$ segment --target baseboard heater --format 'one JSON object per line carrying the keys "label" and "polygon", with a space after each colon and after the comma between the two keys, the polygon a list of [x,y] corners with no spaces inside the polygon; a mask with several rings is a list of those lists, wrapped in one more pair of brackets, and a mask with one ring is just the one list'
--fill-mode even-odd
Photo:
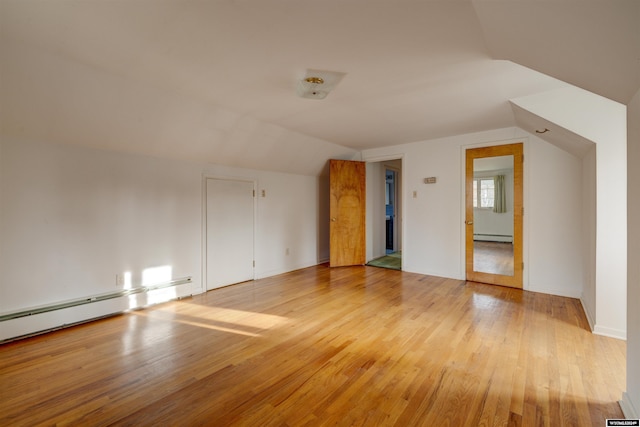
{"label": "baseboard heater", "polygon": [[509,235],[489,234],[474,234],[474,241],[482,241],[503,242],[512,243],[513,241],[513,236]]}
{"label": "baseboard heater", "polygon": [[[9,336],[0,335],[0,343],[3,342],[53,330],[63,327],[121,313],[131,309],[140,308],[145,306],[191,295],[190,288],[184,292],[177,292],[171,297],[154,301],[143,294],[151,293],[155,291],[160,292],[169,288],[192,283],[192,277],[187,277],[147,286],[141,286],[133,288],[60,302],[47,305],[38,306],[0,314],[0,330],[14,329],[13,333],[8,331]],[[43,320],[30,322],[30,320],[43,317]],[[132,296],[137,304],[130,304]],[[20,327],[18,323],[26,324]],[[123,301],[129,303],[123,305]],[[33,323],[30,327],[27,323]],[[90,307],[95,306],[95,310]]]}

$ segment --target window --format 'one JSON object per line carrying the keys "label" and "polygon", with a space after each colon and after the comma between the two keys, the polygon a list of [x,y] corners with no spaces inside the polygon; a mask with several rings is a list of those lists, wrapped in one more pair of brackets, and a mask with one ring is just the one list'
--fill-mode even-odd
{"label": "window", "polygon": [[495,190],[495,185],[494,178],[474,178],[473,183],[473,204],[474,208],[493,208],[494,204]]}

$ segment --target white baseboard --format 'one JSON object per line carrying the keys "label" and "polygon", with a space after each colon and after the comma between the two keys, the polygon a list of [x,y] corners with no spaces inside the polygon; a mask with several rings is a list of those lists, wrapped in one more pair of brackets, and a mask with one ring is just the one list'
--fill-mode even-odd
{"label": "white baseboard", "polygon": [[594,329],[594,322],[591,314],[582,298],[578,299],[580,300],[582,307],[586,317],[589,324],[590,329],[593,333]]}
{"label": "white baseboard", "polygon": [[578,299],[580,298],[580,294],[572,290],[562,289],[550,287],[538,286],[539,285],[529,283],[527,287],[523,290],[551,295],[559,296],[564,297]]}
{"label": "white baseboard", "polygon": [[594,334],[600,335],[613,338],[624,340],[626,341],[626,331],[622,330],[595,325],[595,326],[592,330]]}
{"label": "white baseboard", "polygon": [[317,263],[312,261],[307,261],[309,262],[305,262],[288,265],[277,269],[273,269],[259,272],[257,272],[255,276],[255,281],[263,278],[272,277],[278,275],[283,274],[302,269],[318,265]]}
{"label": "white baseboard", "polygon": [[614,338],[624,340],[626,340],[626,330],[623,330],[606,327],[601,326],[596,324],[593,318],[592,313],[588,310],[587,306],[582,298],[579,298],[591,330],[594,334]]}
{"label": "white baseboard", "polygon": [[638,419],[640,414],[635,408],[627,392],[624,392],[622,398],[619,402],[621,408],[626,419]]}
{"label": "white baseboard", "polygon": [[478,234],[474,234],[474,241],[481,241],[494,242],[509,243],[513,243],[513,236],[503,235]]}

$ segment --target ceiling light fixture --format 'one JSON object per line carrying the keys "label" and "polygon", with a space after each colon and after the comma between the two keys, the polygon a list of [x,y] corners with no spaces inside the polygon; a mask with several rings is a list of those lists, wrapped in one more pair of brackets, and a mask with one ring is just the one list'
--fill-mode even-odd
{"label": "ceiling light fixture", "polygon": [[320,77],[312,76],[301,80],[298,86],[298,95],[305,98],[320,99],[324,99],[328,95],[328,91],[323,88],[324,80]]}
{"label": "ceiling light fixture", "polygon": [[305,76],[298,80],[296,88],[296,93],[301,97],[311,99],[324,99],[329,93],[340,81],[345,73],[317,70],[307,70]]}

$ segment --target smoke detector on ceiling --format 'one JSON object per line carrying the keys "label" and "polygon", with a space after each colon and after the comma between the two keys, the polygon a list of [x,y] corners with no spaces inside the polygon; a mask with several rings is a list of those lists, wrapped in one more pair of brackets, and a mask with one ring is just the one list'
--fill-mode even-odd
{"label": "smoke detector on ceiling", "polygon": [[330,71],[316,70],[309,69],[302,78],[299,79],[296,88],[297,95],[303,98],[314,99],[324,99],[329,93],[340,81],[344,77],[345,73],[334,72]]}

